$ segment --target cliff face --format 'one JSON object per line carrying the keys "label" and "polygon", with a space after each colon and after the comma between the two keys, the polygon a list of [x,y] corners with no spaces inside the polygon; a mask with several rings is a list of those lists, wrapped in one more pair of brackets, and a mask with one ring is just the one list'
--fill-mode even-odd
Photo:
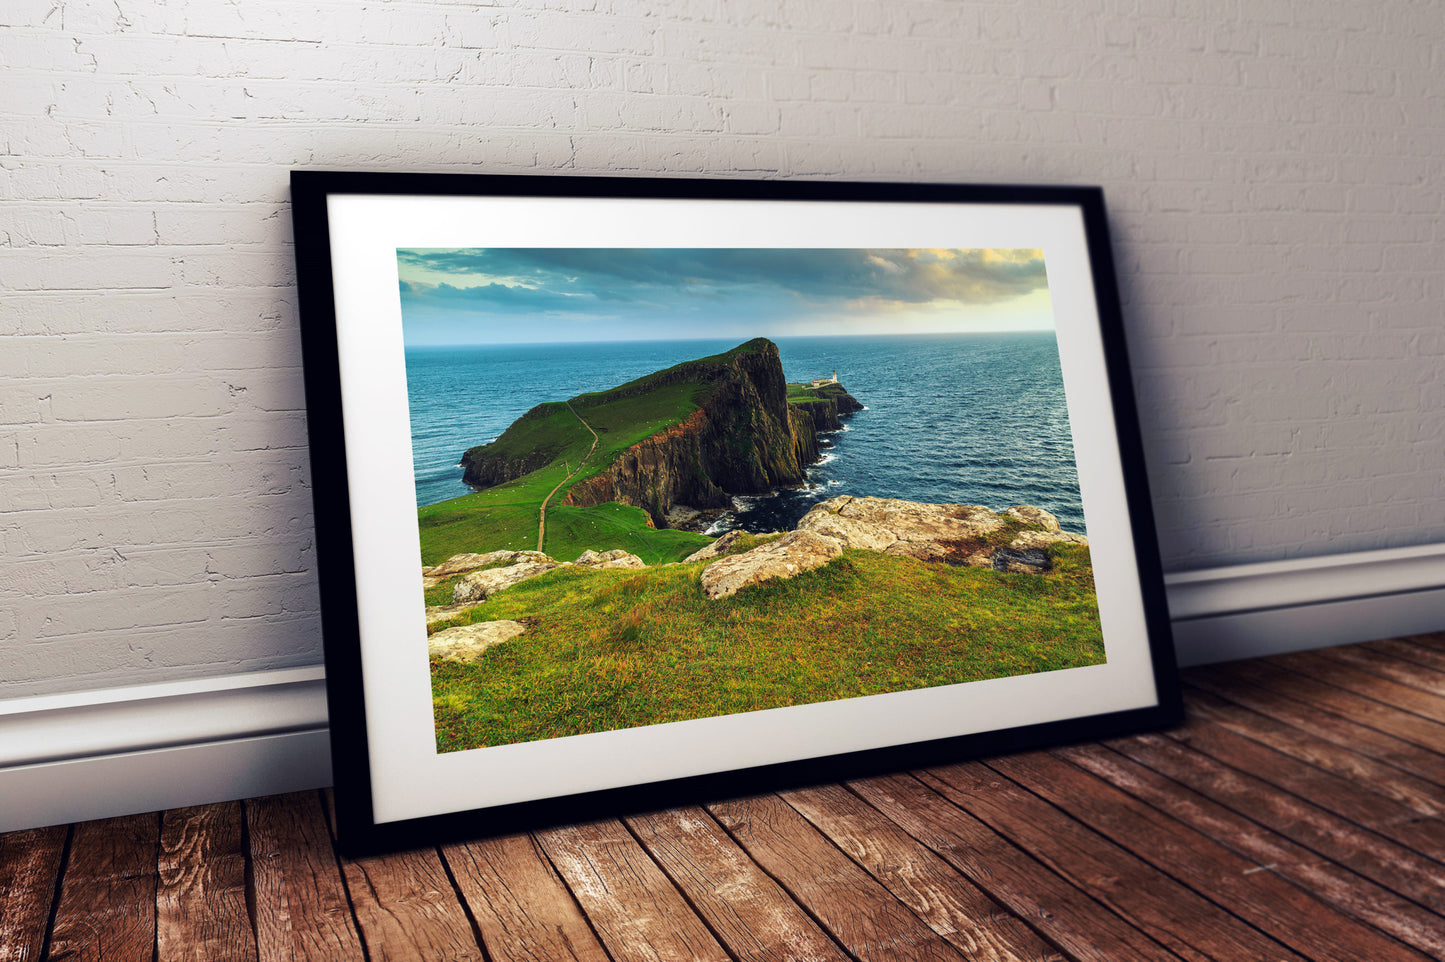
{"label": "cliff face", "polygon": [[552,401],[534,407],[519,418],[496,442],[471,448],[462,455],[461,462],[464,469],[463,481],[473,487],[482,488],[494,486],[520,477],[545,466],[559,456],[563,446],[560,441],[540,442],[532,438],[513,443],[507,443],[520,429],[524,434],[529,422],[536,422],[564,409],[564,405]]}
{"label": "cliff face", "polygon": [[685,421],[630,447],[603,473],[573,486],[565,503],[587,506],[614,501],[647,509],[658,526],[665,525],[666,512],[679,503],[698,508],[729,507],[731,494],[761,494],[775,487],[802,484],[805,466],[818,458],[812,418],[788,404],[786,383],[775,344],[759,338],[729,353],[727,362],[708,372],[713,389],[698,411]]}
{"label": "cliff face", "polygon": [[[705,397],[690,417],[623,450],[603,472],[572,485],[563,503],[589,507],[614,501],[647,509],[657,527],[665,527],[667,511],[679,504],[701,509],[730,507],[730,495],[764,493],[778,486],[800,485],[805,479],[805,466],[818,460],[817,431],[841,428],[840,411],[862,409],[841,387],[837,392],[855,406],[843,409],[835,397],[788,403],[787,387],[776,345],[760,337],[722,355],[684,363],[604,392],[571,399],[576,413],[586,419],[588,409],[677,384],[705,384]],[[527,422],[552,414],[559,405],[547,404],[528,412],[494,444],[471,449],[463,456],[466,483],[486,487],[519,477],[556,459],[557,452],[526,446]]]}

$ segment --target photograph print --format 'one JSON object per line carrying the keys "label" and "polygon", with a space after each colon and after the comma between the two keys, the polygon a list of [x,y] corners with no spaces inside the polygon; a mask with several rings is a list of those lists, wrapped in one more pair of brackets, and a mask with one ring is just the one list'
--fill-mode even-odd
{"label": "photograph print", "polygon": [[1106,658],[1044,251],[1036,249],[405,247],[395,248],[437,753],[446,753],[1100,665]]}

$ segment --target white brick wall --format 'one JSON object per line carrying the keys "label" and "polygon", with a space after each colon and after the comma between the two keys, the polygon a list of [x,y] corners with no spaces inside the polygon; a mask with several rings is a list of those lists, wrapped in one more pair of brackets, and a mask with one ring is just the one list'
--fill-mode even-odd
{"label": "white brick wall", "polygon": [[1054,0],[1048,3],[801,0],[530,0],[493,7],[443,0],[377,2],[4,0],[0,15],[0,697],[316,662],[320,651],[287,192],[290,167],[1096,183],[1108,192],[1166,565],[1172,570],[1445,541],[1445,325],[1445,252],[1440,164],[1445,152],[1445,39],[1435,3],[1349,0]]}

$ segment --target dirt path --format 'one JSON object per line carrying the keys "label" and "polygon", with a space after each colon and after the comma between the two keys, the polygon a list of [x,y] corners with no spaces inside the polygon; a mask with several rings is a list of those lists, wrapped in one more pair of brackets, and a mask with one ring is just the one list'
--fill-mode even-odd
{"label": "dirt path", "polygon": [[552,489],[542,503],[540,511],[539,520],[537,551],[542,552],[545,538],[545,517],[548,504],[557,491],[579,472],[594,452],[600,439],[596,432],[577,413],[567,400],[563,402],[578,420],[593,436],[593,442],[587,454],[569,474]]}

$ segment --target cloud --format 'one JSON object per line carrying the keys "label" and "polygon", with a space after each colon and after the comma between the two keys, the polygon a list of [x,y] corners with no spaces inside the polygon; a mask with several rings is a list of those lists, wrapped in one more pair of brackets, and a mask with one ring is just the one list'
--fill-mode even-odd
{"label": "cloud", "polygon": [[766,299],[795,302],[801,307],[845,309],[861,306],[920,305],[939,301],[986,304],[1010,300],[1047,287],[1042,251],[1030,250],[798,249],[630,249],[513,248],[509,249],[410,249],[397,251],[404,299],[437,303],[468,301],[478,307],[499,310],[595,310],[607,303],[665,308],[686,299],[755,301]]}

